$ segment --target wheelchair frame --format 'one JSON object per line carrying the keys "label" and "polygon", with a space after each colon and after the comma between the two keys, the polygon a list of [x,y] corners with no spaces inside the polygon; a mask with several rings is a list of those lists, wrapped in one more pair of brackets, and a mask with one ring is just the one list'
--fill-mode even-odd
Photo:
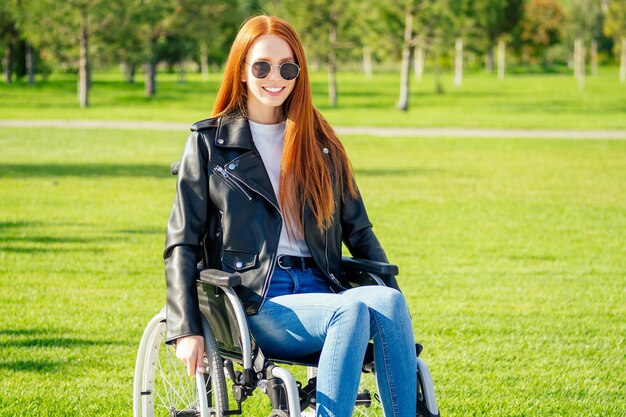
{"label": "wheelchair frame", "polygon": [[[239,276],[215,270],[202,270],[199,274],[198,285],[205,343],[205,361],[203,371],[198,370],[195,380],[176,371],[173,378],[177,381],[168,380],[163,371],[162,356],[167,358],[167,371],[181,365],[177,358],[172,357],[173,349],[164,344],[165,318],[165,307],[151,319],[142,336],[136,361],[133,394],[133,417],[152,417],[156,415],[182,416],[221,417],[242,413],[241,404],[258,389],[268,395],[272,408],[271,417],[300,417],[305,408],[315,406],[315,369],[318,359],[313,356],[296,360],[285,360],[265,357],[261,351],[254,346],[248,327],[245,310],[232,287],[242,284]],[[379,275],[397,274],[397,267],[393,265],[344,257],[342,263],[343,269],[351,273],[350,280],[360,285],[384,285]],[[418,386],[416,417],[435,417],[439,415],[431,374],[425,362],[418,357],[422,346],[416,344]],[[286,368],[276,364],[308,366],[308,383],[303,387]],[[188,398],[184,398],[181,394],[160,393],[154,381],[158,377],[164,378],[163,391],[176,389],[175,385],[180,383]],[[367,390],[358,394],[356,406],[370,407],[376,399]],[[232,395],[237,404],[237,410],[230,410],[225,375],[232,381]],[[373,372],[373,357],[370,344],[364,365],[364,372]],[[155,406],[165,408],[164,414],[155,414]],[[241,367],[243,371],[235,371],[233,361]],[[171,404],[164,404],[171,398]]]}

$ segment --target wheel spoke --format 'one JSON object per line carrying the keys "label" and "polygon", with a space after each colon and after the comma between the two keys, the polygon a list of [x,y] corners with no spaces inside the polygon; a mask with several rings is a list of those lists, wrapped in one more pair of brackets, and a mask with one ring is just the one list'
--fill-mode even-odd
{"label": "wheel spoke", "polygon": [[175,384],[170,380],[169,375],[172,374],[171,370],[171,366],[174,366],[171,362],[171,355],[166,353],[168,358],[167,365],[167,376],[164,371],[161,362],[160,357],[156,360],[158,361],[157,368],[159,372],[159,376],[161,377],[163,386],[163,390],[166,396],[167,403],[173,407],[175,398],[176,396],[180,402],[184,404],[185,400],[181,396],[180,389],[176,389]]}

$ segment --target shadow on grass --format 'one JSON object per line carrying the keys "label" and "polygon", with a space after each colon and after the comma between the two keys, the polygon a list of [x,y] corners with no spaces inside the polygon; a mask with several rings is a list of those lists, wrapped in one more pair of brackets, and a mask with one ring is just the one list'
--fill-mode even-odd
{"label": "shadow on grass", "polygon": [[29,227],[35,227],[43,225],[45,223],[38,221],[35,222],[31,221],[10,221],[6,222],[0,222],[0,231],[7,231],[13,229]]}
{"label": "shadow on grass", "polygon": [[37,372],[39,373],[44,372],[46,373],[58,371],[66,366],[66,362],[62,361],[38,360],[19,360],[15,361],[0,361],[0,369],[6,369],[15,372]]}
{"label": "shadow on grass", "polygon": [[19,329],[0,329],[0,336],[6,335],[11,336],[31,336],[41,334],[46,334],[50,332],[44,329],[32,328],[21,328]]}
{"label": "shadow on grass", "polygon": [[96,340],[84,338],[53,337],[38,337],[16,340],[8,340],[0,341],[0,348],[67,348],[91,346],[100,346],[116,344],[116,342],[108,340]]}
{"label": "shadow on grass", "polygon": [[354,170],[357,178],[362,177],[376,177],[399,176],[405,178],[431,174],[438,172],[438,170],[427,170],[411,168],[374,168],[364,169],[360,168]]}
{"label": "shadow on grass", "polygon": [[[20,355],[15,353],[15,349],[46,348],[70,348],[94,346],[102,346],[115,344],[118,342],[107,340],[98,340],[87,338],[79,338],[50,335],[51,331],[40,328],[17,328],[13,329],[0,329],[0,336],[3,340],[0,343],[0,349],[14,349],[13,358]],[[65,361],[53,360],[44,358],[38,359],[29,359],[25,360],[13,359],[9,355],[3,356],[0,362],[0,370],[4,369],[17,372],[47,372],[58,371],[67,365]]]}
{"label": "shadow on grass", "polygon": [[[171,178],[172,176],[167,166],[154,164],[142,165],[110,164],[96,164],[5,164],[0,167],[0,178],[13,178],[59,177],[70,176],[91,178],[98,177],[138,177]],[[410,168],[368,168],[355,170],[357,175],[368,176],[407,176],[422,174],[426,171]],[[21,227],[18,223],[14,227]]]}
{"label": "shadow on grass", "polygon": [[89,239],[80,237],[68,236],[64,237],[40,236],[30,236],[26,237],[21,236],[17,237],[1,237],[0,242],[21,242],[26,243],[49,244],[54,244],[61,243],[59,244],[70,243],[80,243],[80,244],[96,242],[99,241],[100,243],[103,239],[97,238]]}
{"label": "shadow on grass", "polygon": [[91,163],[89,164],[2,164],[0,167],[0,178],[24,178],[47,177],[62,177],[66,176],[85,177],[142,177],[165,178],[171,177],[168,166],[156,164],[113,164]]}
{"label": "shadow on grass", "polygon": [[76,251],[87,251],[93,253],[100,253],[105,251],[101,248],[89,246],[91,244],[100,244],[104,242],[111,242],[117,240],[113,237],[108,237],[96,236],[92,238],[88,238],[73,236],[51,236],[39,235],[25,236],[0,236],[0,250],[5,252],[30,254],[35,253],[56,253]]}
{"label": "shadow on grass", "polygon": [[135,235],[163,235],[165,234],[165,230],[164,228],[160,228],[152,227],[153,228],[135,229],[126,229],[118,230],[114,233],[124,234]]}
{"label": "shadow on grass", "polygon": [[35,247],[31,248],[27,247],[5,246],[0,246],[0,252],[23,254],[53,253],[57,253],[78,252],[85,253],[87,252],[96,254],[99,253],[103,253],[106,251],[104,249],[94,248],[90,248],[82,246],[75,246],[64,248]]}

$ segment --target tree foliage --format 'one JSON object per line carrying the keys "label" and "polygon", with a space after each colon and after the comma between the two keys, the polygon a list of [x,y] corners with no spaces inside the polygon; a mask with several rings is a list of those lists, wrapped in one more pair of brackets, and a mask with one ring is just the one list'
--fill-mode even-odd
{"label": "tree foliage", "polygon": [[626,39],[626,0],[612,0],[609,4],[603,28],[604,35],[611,37],[614,41],[616,54],[621,49],[622,39]]}
{"label": "tree foliage", "polygon": [[[335,72],[348,62],[386,62],[408,73],[411,63],[405,56],[414,54],[411,48],[419,46],[427,50],[427,64],[438,72],[439,66],[449,66],[456,37],[462,37],[465,56],[484,55],[489,69],[494,65],[493,48],[500,39],[513,43],[513,53],[537,62],[557,55],[561,63],[567,60],[574,38],[584,38],[587,45],[593,40],[604,56],[610,55],[613,44],[617,53],[626,34],[626,0],[275,0],[5,0],[0,3],[0,56],[6,64],[16,48],[21,55],[12,67],[23,66],[25,45],[34,46],[39,58],[56,69],[89,74],[89,67],[123,65],[130,82],[137,68],[144,67],[148,96],[156,94],[156,67],[159,62],[182,72],[189,61],[199,62],[204,74],[208,73],[209,61],[219,66],[225,61],[232,41],[243,20],[251,14],[265,13],[278,15],[290,21],[301,35],[312,69],[328,69],[331,104],[336,102]],[[407,9],[411,17],[411,33],[406,37]]]}
{"label": "tree foliage", "polygon": [[561,6],[556,0],[529,0],[525,7],[524,17],[521,23],[521,39],[524,47],[531,58],[535,58],[543,54],[546,49],[560,41],[565,17]]}

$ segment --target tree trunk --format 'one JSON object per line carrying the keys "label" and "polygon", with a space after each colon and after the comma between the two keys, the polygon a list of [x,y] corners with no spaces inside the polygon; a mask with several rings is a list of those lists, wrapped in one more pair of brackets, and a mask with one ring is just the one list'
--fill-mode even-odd
{"label": "tree trunk", "polygon": [[207,81],[208,81],[209,77],[209,72],[208,53],[208,49],[207,45],[205,41],[202,41],[200,45],[200,62],[201,68],[202,80]]}
{"label": "tree trunk", "polygon": [[81,15],[81,25],[79,31],[79,43],[80,49],[79,68],[78,91],[78,98],[80,107],[85,108],[89,106],[89,91],[90,83],[89,76],[90,78],[89,69],[89,44],[88,21],[87,13],[84,10]]}
{"label": "tree trunk", "polygon": [[485,68],[486,72],[491,73],[493,72],[494,64],[494,43],[490,41],[487,48],[485,59]]}
{"label": "tree trunk", "polygon": [[463,73],[463,42],[462,38],[456,38],[455,43],[455,72],[454,83],[456,87],[461,87],[462,83]]}
{"label": "tree trunk", "polygon": [[135,82],[136,67],[134,63],[125,62],[121,64],[122,68],[123,76],[125,82],[129,84],[134,84]]}
{"label": "tree trunk", "polygon": [[584,43],[582,37],[575,40],[574,62],[575,74],[578,81],[580,89],[584,89],[585,85],[585,52]]}
{"label": "tree trunk", "polygon": [[414,51],[414,47],[411,42],[413,37],[413,32],[412,25],[413,17],[411,11],[405,11],[405,18],[404,43],[402,54],[401,77],[400,96],[397,105],[398,110],[408,111],[409,107],[410,83],[411,62]]}
{"label": "tree trunk", "polygon": [[414,73],[416,81],[421,81],[423,76],[424,68],[425,56],[425,52],[422,46],[420,45],[414,49],[414,60],[413,58],[414,66]]}
{"label": "tree trunk", "polygon": [[319,71],[321,66],[320,61],[321,57],[316,54],[311,58],[310,65],[310,70],[313,72],[317,72]]}
{"label": "tree trunk", "polygon": [[498,79],[505,79],[505,60],[506,56],[505,52],[506,50],[506,46],[504,40],[500,39],[498,42],[497,51],[497,63]]}
{"label": "tree trunk", "polygon": [[579,39],[575,39],[574,42],[573,63],[573,70],[575,79],[578,80],[580,76],[579,74],[580,66],[578,61],[580,56],[579,51]]}
{"label": "tree trunk", "polygon": [[150,98],[156,96],[156,59],[155,54],[156,40],[150,38],[149,45],[149,57],[148,61],[144,65],[145,78],[144,85],[144,90],[145,96]]}
{"label": "tree trunk", "polygon": [[373,76],[372,59],[371,49],[367,46],[363,46],[363,66],[364,72],[366,79],[370,80]]}
{"label": "tree trunk", "polygon": [[597,41],[593,40],[591,42],[590,55],[590,59],[591,75],[595,77],[596,76],[598,75],[597,51]]}
{"label": "tree trunk", "polygon": [[440,78],[439,54],[439,47],[437,44],[434,49],[434,73],[435,93],[438,94],[443,94],[444,92],[443,86],[442,86]]}
{"label": "tree trunk", "polygon": [[4,71],[4,76],[6,84],[12,84],[13,66],[13,49],[12,44],[9,40],[5,48]]}
{"label": "tree trunk", "polygon": [[184,61],[182,61],[178,63],[178,72],[179,76],[178,81],[179,84],[184,84],[186,81],[186,77],[185,66]]}
{"label": "tree trunk", "polygon": [[624,83],[625,81],[626,83],[626,37],[622,39],[621,45],[620,66],[620,82]]}
{"label": "tree trunk", "polygon": [[28,85],[34,85],[35,81],[35,61],[34,52],[31,44],[27,40],[25,43],[25,55],[26,67],[28,79]]}
{"label": "tree trunk", "polygon": [[337,94],[336,71],[336,59],[337,37],[337,11],[332,11],[330,16],[329,37],[328,66],[329,75],[328,82],[328,86],[329,102],[330,106],[335,107],[338,101]]}

